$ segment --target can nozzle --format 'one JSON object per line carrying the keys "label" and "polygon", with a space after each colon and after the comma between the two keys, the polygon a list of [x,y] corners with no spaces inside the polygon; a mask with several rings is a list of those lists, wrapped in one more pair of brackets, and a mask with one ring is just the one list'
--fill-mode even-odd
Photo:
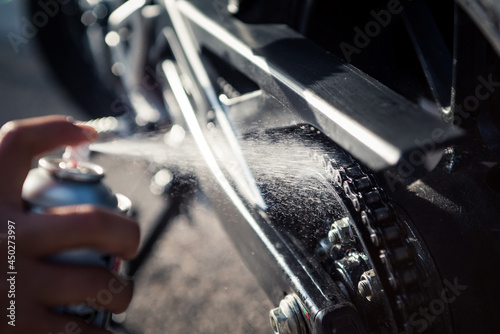
{"label": "can nozzle", "polygon": [[67,160],[76,161],[86,162],[89,161],[90,155],[90,147],[89,149],[90,144],[89,143],[85,143],[77,146],[67,146],[65,151],[63,154],[62,158]]}

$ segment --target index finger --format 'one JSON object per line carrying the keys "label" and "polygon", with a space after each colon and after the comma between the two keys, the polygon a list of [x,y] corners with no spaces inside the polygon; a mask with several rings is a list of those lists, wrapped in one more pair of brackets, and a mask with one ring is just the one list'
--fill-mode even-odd
{"label": "index finger", "polygon": [[21,191],[24,180],[31,166],[32,159],[36,156],[65,145],[76,145],[86,141],[90,141],[97,138],[97,133],[91,127],[75,125],[63,116],[47,116],[7,122],[0,130],[0,179],[1,188],[0,189],[0,201],[7,201],[15,205],[20,207],[21,203]]}

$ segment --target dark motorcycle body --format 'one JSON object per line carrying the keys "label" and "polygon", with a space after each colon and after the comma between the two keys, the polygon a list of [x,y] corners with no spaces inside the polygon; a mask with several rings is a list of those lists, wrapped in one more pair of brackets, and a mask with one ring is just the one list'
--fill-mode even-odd
{"label": "dark motorcycle body", "polygon": [[[228,234],[274,304],[289,294],[300,310],[294,319],[301,327],[292,333],[497,333],[500,329],[497,285],[500,239],[500,132],[499,9],[487,1],[447,1],[439,4],[423,1],[237,1],[168,1],[162,2],[98,2],[108,14],[97,15],[96,5],[79,6],[72,2],[40,32],[41,44],[59,77],[93,117],[123,115],[137,131],[164,131],[176,123],[188,129],[205,164],[195,179],[221,217]],[[272,315],[274,331],[284,332],[278,321],[291,322]]]}

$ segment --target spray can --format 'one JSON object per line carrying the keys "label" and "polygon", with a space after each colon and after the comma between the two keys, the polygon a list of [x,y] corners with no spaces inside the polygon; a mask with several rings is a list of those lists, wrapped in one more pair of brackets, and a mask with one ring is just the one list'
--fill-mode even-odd
{"label": "spray can", "polygon": [[[126,214],[131,208],[131,200],[120,194],[114,194],[112,190],[102,182],[105,174],[102,167],[92,163],[52,157],[44,157],[39,160],[38,167],[30,171],[23,186],[22,196],[27,207],[32,213],[42,213],[51,207],[72,205],[87,204],[108,208]],[[98,266],[117,271],[119,270],[120,261],[113,256],[90,249],[75,249],[77,250],[66,251],[52,256],[46,260],[53,263]],[[97,311],[85,304],[57,307],[55,311],[64,314],[78,315],[83,317],[88,321],[99,327],[104,328],[109,325],[110,313],[106,311]]]}

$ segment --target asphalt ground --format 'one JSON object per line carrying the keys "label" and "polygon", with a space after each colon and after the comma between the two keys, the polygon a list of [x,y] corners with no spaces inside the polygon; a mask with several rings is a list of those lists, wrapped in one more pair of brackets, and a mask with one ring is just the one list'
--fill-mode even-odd
{"label": "asphalt ground", "polygon": [[[195,201],[188,208],[189,216],[180,216],[169,224],[166,232],[157,243],[151,257],[135,277],[135,296],[122,324],[131,333],[157,334],[165,333],[272,333],[267,315],[272,305],[242,262],[209,205]],[[16,54],[7,38],[8,33],[17,31],[21,13],[15,11],[18,2],[0,1],[0,125],[9,120],[42,115],[57,114],[72,115],[75,119],[86,120],[85,113],[74,104],[55,80],[38,53],[36,42],[31,41]],[[153,195],[149,190],[151,171],[147,163],[99,155],[96,160],[114,173],[108,173],[107,182],[116,190],[131,198],[136,207],[144,235],[152,228],[165,204],[164,200]]]}

